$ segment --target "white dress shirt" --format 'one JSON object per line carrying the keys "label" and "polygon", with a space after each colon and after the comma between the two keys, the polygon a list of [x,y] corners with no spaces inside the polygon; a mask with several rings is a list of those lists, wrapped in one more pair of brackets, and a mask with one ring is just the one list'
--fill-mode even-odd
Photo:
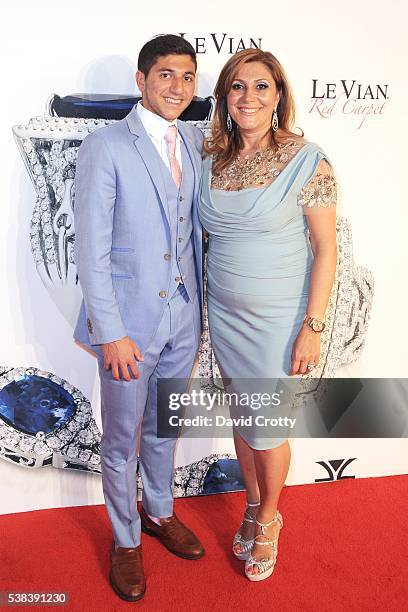
{"label": "white dress shirt", "polygon": [[[177,120],[169,121],[145,108],[139,100],[136,109],[139,117],[147,133],[163,161],[171,174],[170,160],[168,159],[166,143],[164,138],[169,126],[175,125],[177,127]],[[181,147],[181,138],[177,128],[176,142],[176,147],[175,156],[182,170]]]}

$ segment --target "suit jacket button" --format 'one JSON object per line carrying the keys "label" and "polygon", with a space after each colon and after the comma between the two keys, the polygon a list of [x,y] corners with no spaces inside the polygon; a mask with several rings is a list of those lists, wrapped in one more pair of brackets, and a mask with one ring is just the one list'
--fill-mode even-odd
{"label": "suit jacket button", "polygon": [[167,253],[165,255],[164,253],[164,258],[167,262],[168,261],[171,259],[171,255]]}
{"label": "suit jacket button", "polygon": [[184,199],[183,196],[180,196],[179,199],[180,202],[183,202]]}
{"label": "suit jacket button", "polygon": [[184,221],[184,217],[182,215],[179,219],[180,222],[183,222]]}
{"label": "suit jacket button", "polygon": [[161,298],[165,298],[167,296],[167,292],[165,291],[161,291],[160,290],[159,295]]}
{"label": "suit jacket button", "polygon": [[88,317],[87,322],[87,328],[89,333],[92,334],[93,334],[93,326],[92,322]]}

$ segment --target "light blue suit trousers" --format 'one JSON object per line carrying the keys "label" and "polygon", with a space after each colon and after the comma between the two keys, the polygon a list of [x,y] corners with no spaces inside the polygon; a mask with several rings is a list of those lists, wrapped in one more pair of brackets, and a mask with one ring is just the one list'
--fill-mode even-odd
{"label": "light blue suit trousers", "polygon": [[137,494],[136,478],[137,470],[137,450],[139,446],[139,433],[141,433],[139,455],[143,489],[143,507],[152,516],[162,517],[171,516],[173,512],[173,464],[176,439],[157,439],[157,379],[162,378],[189,378],[199,346],[200,336],[200,317],[199,296],[197,292],[193,302],[189,301],[184,286],[180,285],[168,303],[153,341],[144,354],[144,361],[139,363],[139,379],[133,379],[129,382],[113,380],[111,371],[104,370],[101,357],[99,361],[102,403],[101,407],[103,430],[109,432],[109,436],[103,436],[101,449],[104,498],[111,522],[116,544],[122,547],[137,547],[140,543],[140,518],[136,508]]}

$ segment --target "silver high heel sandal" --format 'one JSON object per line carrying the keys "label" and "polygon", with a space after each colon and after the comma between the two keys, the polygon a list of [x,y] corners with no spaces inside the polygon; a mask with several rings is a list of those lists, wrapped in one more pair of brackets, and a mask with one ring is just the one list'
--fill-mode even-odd
{"label": "silver high heel sandal", "polygon": [[[281,529],[283,526],[283,520],[279,511],[276,511],[274,518],[269,523],[262,523],[256,520],[257,525],[261,526],[261,533],[254,537],[254,543],[263,546],[272,546],[272,557],[258,560],[254,559],[250,552],[245,564],[245,574],[250,581],[260,581],[269,577],[273,572],[276,562],[278,551],[278,543],[279,535],[273,540],[268,539],[268,540],[259,541],[258,538],[265,536],[265,529],[274,523],[279,523]],[[256,567],[258,568],[258,572],[254,574],[254,573],[247,571],[251,568]]]}
{"label": "silver high heel sandal", "polygon": [[[246,540],[238,531],[235,535],[233,539],[233,543],[232,548],[234,554],[238,559],[242,560],[246,560],[249,555],[254,542],[253,538]],[[243,520],[240,527],[240,529],[245,522],[250,523],[256,523],[256,519],[248,512],[248,508],[259,507],[260,503],[259,502],[253,504],[247,503],[247,507],[245,511]],[[239,553],[234,550],[239,543],[241,550]]]}

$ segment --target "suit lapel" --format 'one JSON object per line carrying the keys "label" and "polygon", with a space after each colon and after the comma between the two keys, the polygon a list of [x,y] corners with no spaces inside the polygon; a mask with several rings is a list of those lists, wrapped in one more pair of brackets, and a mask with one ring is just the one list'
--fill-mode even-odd
{"label": "suit lapel", "polygon": [[182,122],[178,120],[178,128],[184,143],[193,167],[194,179],[194,192],[193,203],[197,200],[199,185],[200,185],[201,171],[201,157],[197,150],[195,146],[191,135],[186,125]]}
{"label": "suit lapel", "polygon": [[160,159],[157,151],[150,138],[146,132],[140,120],[135,107],[134,107],[126,118],[131,133],[135,135],[134,145],[140,156],[151,178],[157,192],[159,200],[162,206],[169,224],[170,224],[170,215],[164,181],[161,169]]}

